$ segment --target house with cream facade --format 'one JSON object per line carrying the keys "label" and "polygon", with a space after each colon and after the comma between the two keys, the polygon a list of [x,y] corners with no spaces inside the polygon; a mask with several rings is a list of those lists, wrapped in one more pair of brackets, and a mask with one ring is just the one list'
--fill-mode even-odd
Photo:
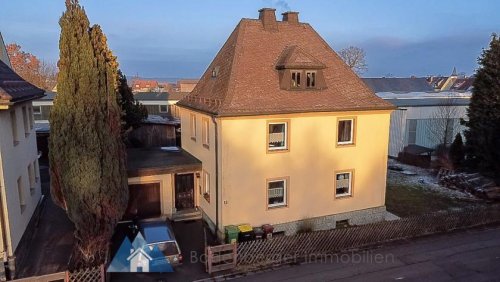
{"label": "house with cream facade", "polygon": [[259,11],[259,19],[242,19],[229,37],[191,93],[179,102],[182,133],[182,149],[201,161],[201,171],[194,173],[194,206],[198,207],[208,225],[222,237],[225,226],[245,223],[255,226],[272,223],[277,233],[294,234],[304,221],[311,222],[315,230],[334,228],[340,222],[355,225],[384,220],[387,160],[390,116],[394,106],[375,95],[343,62],[335,52],[310,25],[299,21],[297,12],[284,12],[282,21],[276,20],[274,9],[265,8]]}
{"label": "house with cream facade", "polygon": [[[16,250],[41,199],[41,189],[39,173],[38,155],[34,125],[32,105],[32,100],[44,96],[44,91],[25,81],[10,68],[10,63],[7,56],[0,36],[0,257],[3,262],[9,262],[9,267],[13,267]],[[4,264],[0,262],[0,279],[5,277]]]}

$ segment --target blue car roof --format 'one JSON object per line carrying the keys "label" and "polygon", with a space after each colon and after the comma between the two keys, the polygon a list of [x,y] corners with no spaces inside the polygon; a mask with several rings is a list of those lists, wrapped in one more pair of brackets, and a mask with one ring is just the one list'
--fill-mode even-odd
{"label": "blue car roof", "polygon": [[171,232],[169,228],[166,224],[167,223],[159,222],[154,222],[152,223],[145,223],[141,224],[141,228],[145,239],[148,244],[167,241],[173,241],[174,239],[171,234]]}

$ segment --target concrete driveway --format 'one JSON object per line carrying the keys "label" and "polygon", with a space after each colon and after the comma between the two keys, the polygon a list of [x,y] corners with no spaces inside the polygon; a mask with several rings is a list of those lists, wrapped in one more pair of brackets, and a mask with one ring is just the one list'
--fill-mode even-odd
{"label": "concrete driveway", "polygon": [[18,271],[17,278],[28,277],[65,271],[67,268],[68,261],[72,251],[75,240],[73,235],[74,229],[73,223],[69,220],[64,210],[54,204],[50,195],[50,181],[47,163],[40,162],[40,172],[42,188],[42,192],[45,196],[45,202],[38,225],[35,229],[32,240],[22,242],[23,246],[18,246],[18,248],[25,248],[29,250],[29,257],[24,260],[19,260],[16,262]]}

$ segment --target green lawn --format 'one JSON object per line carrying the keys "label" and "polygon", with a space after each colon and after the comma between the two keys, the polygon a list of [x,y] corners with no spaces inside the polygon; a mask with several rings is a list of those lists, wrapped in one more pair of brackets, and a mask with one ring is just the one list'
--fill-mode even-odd
{"label": "green lawn", "polygon": [[465,200],[453,198],[436,192],[427,191],[422,187],[418,185],[398,184],[389,183],[387,187],[386,198],[386,206],[388,211],[400,217],[405,217],[444,210],[474,205],[470,202]]}

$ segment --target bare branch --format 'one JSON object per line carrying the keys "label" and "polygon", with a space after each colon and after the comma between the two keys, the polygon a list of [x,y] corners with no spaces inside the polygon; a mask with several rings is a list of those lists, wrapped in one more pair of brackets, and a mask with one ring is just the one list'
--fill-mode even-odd
{"label": "bare branch", "polygon": [[367,71],[368,67],[365,61],[365,57],[366,55],[364,50],[358,47],[350,46],[348,47],[343,49],[339,51],[339,55],[342,59],[347,65],[350,68],[358,74],[358,75],[363,73]]}

